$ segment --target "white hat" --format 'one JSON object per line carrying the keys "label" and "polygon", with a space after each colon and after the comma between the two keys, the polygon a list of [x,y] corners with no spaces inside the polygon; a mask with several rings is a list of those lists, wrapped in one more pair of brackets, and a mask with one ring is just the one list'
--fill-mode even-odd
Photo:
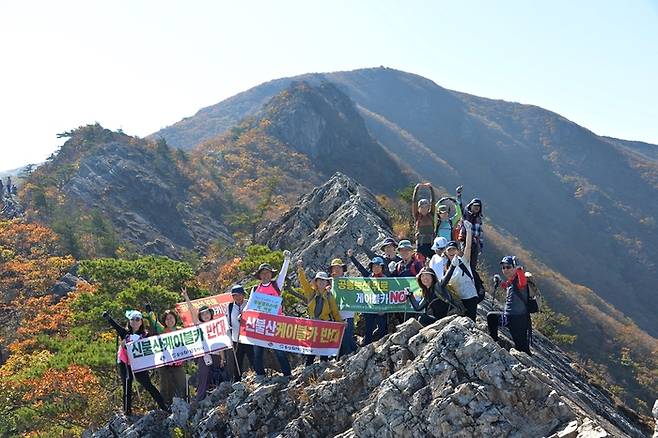
{"label": "white hat", "polygon": [[137,318],[142,319],[142,313],[136,310],[129,310],[125,312],[125,314],[126,318],[130,320],[131,319],[135,319]]}
{"label": "white hat", "polygon": [[446,238],[440,236],[434,239],[434,242],[431,248],[433,250],[440,250],[445,248],[448,244],[448,242]]}

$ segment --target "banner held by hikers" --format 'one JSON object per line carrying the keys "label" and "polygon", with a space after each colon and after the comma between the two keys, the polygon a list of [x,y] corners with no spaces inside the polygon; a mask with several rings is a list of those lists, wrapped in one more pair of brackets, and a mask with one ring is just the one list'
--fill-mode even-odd
{"label": "banner held by hikers", "polygon": [[191,359],[222,350],[232,348],[232,342],[228,333],[228,322],[225,315],[199,325],[170,332],[157,336],[146,337],[133,342],[129,342],[126,346],[130,363],[134,372],[138,372],[156,368]]}
{"label": "banner held by hikers", "polygon": [[316,320],[279,315],[275,315],[251,311],[245,311],[242,316],[244,322],[240,327],[240,333],[239,342],[288,352],[309,355],[333,356],[338,354],[345,328],[345,324],[341,322],[335,322]]}
{"label": "banner held by hikers", "polygon": [[266,313],[275,315],[280,313],[282,306],[283,298],[280,296],[273,296],[257,292],[252,292],[248,300],[245,310],[249,310],[262,313]]}
{"label": "banner held by hikers", "polygon": [[391,313],[404,312],[411,313],[416,312],[408,301],[405,294],[405,288],[409,289],[418,300],[422,299],[422,293],[415,277],[389,277],[371,278],[340,277],[333,282],[332,291],[336,299],[340,311],[351,311],[365,313]]}
{"label": "banner held by hikers", "polygon": [[[202,298],[191,301],[193,307],[198,310],[200,308],[205,305],[212,310],[215,319],[227,314],[228,310],[228,304],[233,302],[232,295],[229,293],[224,293],[216,295]],[[175,304],[176,311],[184,327],[192,327],[194,324],[192,316],[186,302]]]}

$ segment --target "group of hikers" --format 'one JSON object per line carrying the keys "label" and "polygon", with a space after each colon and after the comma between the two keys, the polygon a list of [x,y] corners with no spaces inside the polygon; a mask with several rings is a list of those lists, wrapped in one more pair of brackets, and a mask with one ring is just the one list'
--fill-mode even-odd
{"label": "group of hikers", "polygon": [[17,195],[18,191],[16,185],[13,184],[10,176],[8,176],[6,182],[7,183],[3,183],[2,179],[0,179],[0,198],[2,198],[5,194],[5,189],[8,196],[9,195]]}
{"label": "group of hikers", "polygon": [[[370,260],[366,267],[357,259],[354,248],[344,253],[362,277],[414,277],[422,293],[420,301],[406,288],[405,297],[417,313],[406,313],[402,319],[414,317],[425,327],[452,313],[465,316],[476,322],[478,304],[484,299],[484,285],[477,270],[477,259],[483,248],[482,201],[476,197],[464,207],[462,203],[462,186],[458,187],[454,196],[435,200],[434,188],[428,182],[415,186],[412,202],[412,213],[415,225],[415,246],[409,238],[397,241],[392,237],[385,238],[379,246],[380,252],[375,253],[365,246],[363,237],[354,241]],[[394,324],[390,324],[390,313],[363,313],[358,316],[340,309],[332,292],[332,281],[347,276],[348,266],[341,258],[333,258],[324,270],[317,271],[311,280],[307,276],[302,259],[296,262],[297,276],[302,292],[290,291],[306,304],[308,317],[312,319],[346,323],[338,358],[348,355],[386,335]],[[132,383],[135,379],[147,390],[162,409],[168,409],[174,397],[184,398],[188,389],[182,361],[159,368],[160,391],[151,382],[148,371],[132,373],[125,344],[149,335],[143,323],[146,318],[152,331],[158,334],[179,329],[179,318],[173,310],[166,310],[161,319],[146,305],[145,314],[135,310],[126,311],[127,325],[122,327],[105,312],[103,316],[107,319],[121,340],[117,360],[123,383],[123,407],[127,416],[132,413],[131,392]],[[255,373],[256,382],[265,381],[264,354],[267,348],[240,342],[239,328],[244,322],[242,315],[247,302],[243,285],[234,285],[231,289],[232,300],[226,315],[234,351],[205,355],[197,359],[197,384],[196,401],[201,401],[216,381],[215,374],[232,381],[241,381],[245,355]],[[491,337],[497,342],[499,327],[509,328],[516,349],[530,354],[531,330],[530,313],[537,312],[537,304],[530,292],[529,278],[514,256],[504,256],[500,262],[501,275],[494,275],[494,288],[501,287],[507,292],[503,311],[487,313],[487,324]],[[291,253],[286,250],[280,271],[265,262],[253,274],[259,283],[250,291],[278,297],[287,286],[286,278],[291,262]],[[214,319],[213,309],[204,306],[195,311],[185,289],[181,294],[193,316],[194,323],[199,324]],[[291,367],[287,353],[271,348],[285,380],[291,377]],[[359,345],[355,332],[355,316],[363,321],[363,336]],[[315,356],[307,355],[305,362],[308,367],[315,362]],[[320,356],[320,362],[331,360],[326,356]]]}

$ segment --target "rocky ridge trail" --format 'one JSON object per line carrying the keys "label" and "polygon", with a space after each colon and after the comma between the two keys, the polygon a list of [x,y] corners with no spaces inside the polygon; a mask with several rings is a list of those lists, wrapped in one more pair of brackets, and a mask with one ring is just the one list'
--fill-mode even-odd
{"label": "rocky ridge trail", "polygon": [[535,353],[532,357],[513,349],[509,352],[490,339],[484,328],[463,317],[450,316],[424,329],[413,319],[399,326],[396,332],[340,361],[296,369],[289,384],[274,378],[257,386],[250,375],[245,381],[232,384],[224,383],[195,410],[181,400],[176,401],[171,416],[156,410],[132,424],[119,414],[102,430],[84,435],[96,437],[150,437],[171,436],[176,431],[196,437],[223,437],[246,436],[273,437],[445,437],[483,437],[494,436],[517,437],[543,436],[556,437],[642,437],[647,433],[618,412],[610,399],[592,386],[569,365],[569,359],[541,334],[536,337]]}

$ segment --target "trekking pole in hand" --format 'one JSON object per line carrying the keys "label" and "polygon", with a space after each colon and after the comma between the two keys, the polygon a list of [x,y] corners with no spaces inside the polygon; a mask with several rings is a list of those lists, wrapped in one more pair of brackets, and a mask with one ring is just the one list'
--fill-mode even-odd
{"label": "trekking pole in hand", "polygon": [[495,306],[495,299],[496,291],[498,287],[500,284],[501,278],[499,274],[495,274],[493,277],[493,285],[492,298],[491,300],[492,310]]}

